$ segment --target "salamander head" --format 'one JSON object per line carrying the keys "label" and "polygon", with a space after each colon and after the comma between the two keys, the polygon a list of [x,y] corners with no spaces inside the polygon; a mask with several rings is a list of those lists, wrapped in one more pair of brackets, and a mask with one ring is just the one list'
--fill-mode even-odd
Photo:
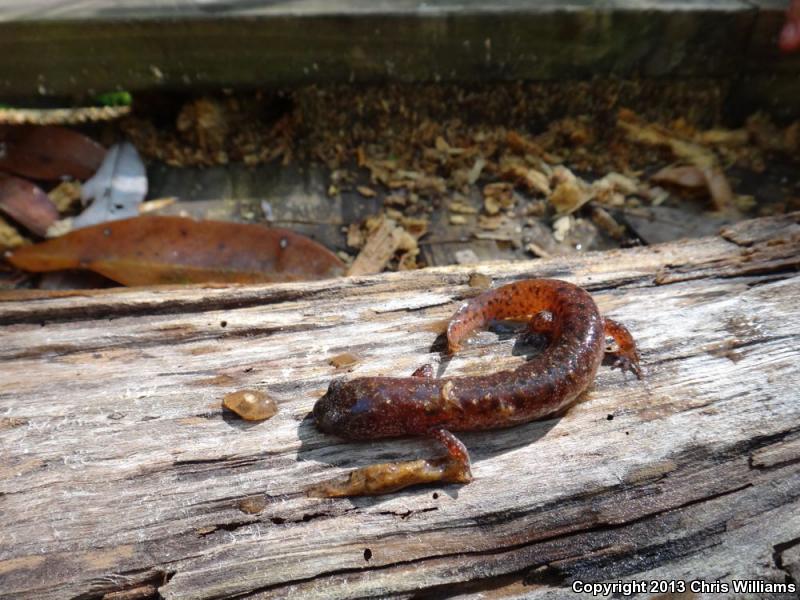
{"label": "salamander head", "polygon": [[375,384],[376,378],[357,378],[347,381],[340,379],[334,379],[323,397],[318,400],[314,407],[313,412],[317,427],[322,431],[353,439],[372,439],[405,433],[403,424],[389,415],[384,400],[385,391]]}
{"label": "salamander head", "polygon": [[342,377],[332,380],[326,393],[314,404],[313,413],[317,427],[324,432],[342,435],[346,434],[351,418],[351,409],[357,400],[356,395],[351,392],[352,388],[346,384]]}

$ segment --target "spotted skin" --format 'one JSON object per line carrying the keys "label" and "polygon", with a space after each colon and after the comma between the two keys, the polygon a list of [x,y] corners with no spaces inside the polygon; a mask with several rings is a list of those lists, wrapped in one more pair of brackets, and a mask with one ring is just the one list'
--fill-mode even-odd
{"label": "spotted skin", "polygon": [[469,335],[492,321],[506,319],[527,320],[532,332],[545,334],[550,342],[545,350],[516,369],[478,376],[432,378],[432,369],[420,368],[410,377],[366,377],[349,380],[334,379],[326,393],[314,406],[313,412],[318,429],[346,438],[359,440],[418,435],[432,436],[445,447],[452,463],[459,466],[458,476],[449,480],[470,481],[470,459],[465,447],[453,436],[452,431],[482,430],[509,427],[557,413],[571,404],[592,382],[606,352],[606,335],[612,337],[618,347],[613,353],[619,365],[642,377],[635,342],[625,326],[601,316],[595,302],[585,290],[561,280],[540,279],[520,281],[488,291],[464,303],[451,318],[446,332],[449,351],[454,353]]}

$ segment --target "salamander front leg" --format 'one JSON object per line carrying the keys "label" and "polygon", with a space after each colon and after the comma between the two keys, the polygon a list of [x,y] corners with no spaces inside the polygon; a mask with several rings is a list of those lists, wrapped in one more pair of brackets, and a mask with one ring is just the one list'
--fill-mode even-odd
{"label": "salamander front leg", "polygon": [[411,377],[426,378],[432,378],[434,373],[432,364],[426,363],[415,370],[411,375]]}
{"label": "salamander front leg", "polygon": [[639,362],[639,356],[634,339],[625,326],[609,318],[604,318],[604,332],[606,336],[613,338],[617,346],[617,350],[606,350],[606,353],[614,357],[615,361],[611,367],[618,367],[623,371],[628,370],[632,372],[640,379],[642,378],[642,372]]}

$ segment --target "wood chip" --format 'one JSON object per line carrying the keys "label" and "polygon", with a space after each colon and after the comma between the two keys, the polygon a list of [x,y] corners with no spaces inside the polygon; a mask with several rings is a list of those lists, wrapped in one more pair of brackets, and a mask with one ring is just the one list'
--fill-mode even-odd
{"label": "wood chip", "polygon": [[448,204],[448,209],[452,212],[460,214],[478,214],[478,209],[462,200],[454,200]]}
{"label": "wood chip", "polygon": [[619,113],[617,124],[631,141],[647,145],[665,147],[669,148],[674,156],[702,168],[712,168],[716,163],[716,158],[710,150],[698,144],[680,138],[677,134],[662,126],[641,122],[633,112],[622,109]]}
{"label": "wood chip", "polygon": [[81,193],[81,184],[77,181],[63,181],[47,193],[53,203],[56,207],[59,213],[63,213],[69,211],[72,207],[80,205]]}
{"label": "wood chip", "polygon": [[624,226],[620,225],[605,209],[595,204],[592,208],[592,221],[601,229],[614,239],[618,241],[625,239],[626,230]]}
{"label": "wood chip", "polygon": [[661,169],[651,176],[650,180],[660,185],[677,187],[682,189],[691,190],[706,190],[708,185],[707,179],[704,170],[692,165],[670,166]]}
{"label": "wood chip", "polygon": [[501,209],[512,208],[514,203],[513,196],[513,185],[505,182],[490,183],[483,187],[484,205],[484,209],[488,215],[497,215]]}
{"label": "wood chip", "polygon": [[475,288],[482,289],[486,289],[491,288],[492,278],[486,275],[477,272],[470,274],[468,283],[470,287]]}
{"label": "wood chip", "polygon": [[21,125],[25,124],[42,125],[67,125],[114,120],[129,114],[132,106],[119,106],[117,107],[88,107],[57,109],[30,109],[0,108],[0,124]]}
{"label": "wood chip", "polygon": [[555,188],[548,199],[556,210],[558,214],[569,214],[576,211],[592,198],[584,182],[580,180],[570,171],[564,167],[557,167],[554,171],[553,181],[557,183]]}
{"label": "wood chip", "polygon": [[250,496],[240,501],[238,505],[239,510],[247,514],[258,514],[266,508],[267,504],[266,498],[262,495],[253,495],[255,496]]}
{"label": "wood chip", "polygon": [[369,235],[363,247],[348,271],[348,275],[353,276],[380,273],[399,250],[408,251],[418,250],[416,239],[393,220],[383,217],[380,223]]}
{"label": "wood chip", "polygon": [[337,369],[347,368],[359,362],[360,358],[357,356],[349,352],[344,353],[340,354],[333,357],[328,361],[330,365]]}
{"label": "wood chip", "polygon": [[0,248],[5,249],[9,249],[19,247],[25,243],[25,239],[19,233],[17,229],[12,226],[0,215]]}

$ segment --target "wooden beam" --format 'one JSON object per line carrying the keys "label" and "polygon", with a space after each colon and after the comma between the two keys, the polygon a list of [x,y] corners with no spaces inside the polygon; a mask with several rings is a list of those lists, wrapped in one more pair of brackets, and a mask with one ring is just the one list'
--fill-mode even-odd
{"label": "wooden beam", "polygon": [[[131,2],[13,0],[0,7],[0,95],[79,96],[117,89],[144,90],[289,85],[337,81],[466,81],[587,78],[596,76],[695,77],[727,77],[739,74],[757,12],[752,3],[741,0],[708,1],[686,0],[616,0],[599,4],[587,0],[522,2],[511,0],[453,2],[449,0],[376,2],[362,0],[259,2],[245,0],[218,2],[181,1],[166,3],[154,0]],[[759,65],[759,72],[772,72],[772,63]]]}

